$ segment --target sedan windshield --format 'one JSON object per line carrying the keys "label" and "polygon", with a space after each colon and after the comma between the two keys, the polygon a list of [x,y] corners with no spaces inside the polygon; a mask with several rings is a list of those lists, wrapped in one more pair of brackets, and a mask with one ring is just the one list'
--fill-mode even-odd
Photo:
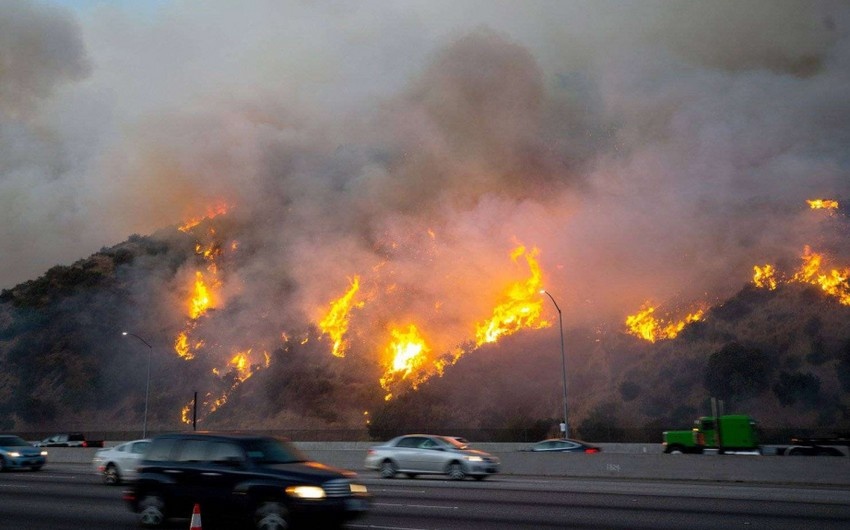
{"label": "sedan windshield", "polygon": [[0,436],[0,446],[9,447],[13,447],[30,446],[30,444],[21,438],[17,436]]}
{"label": "sedan windshield", "polygon": [[303,462],[308,460],[304,454],[291,443],[269,438],[264,438],[244,441],[244,447],[248,457],[251,461],[260,464],[283,464],[288,463]]}

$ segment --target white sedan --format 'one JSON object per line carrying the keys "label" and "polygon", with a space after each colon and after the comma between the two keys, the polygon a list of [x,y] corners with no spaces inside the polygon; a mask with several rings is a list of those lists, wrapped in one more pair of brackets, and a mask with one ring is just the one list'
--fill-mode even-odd
{"label": "white sedan", "polygon": [[144,455],[145,450],[150,443],[150,439],[143,439],[123,443],[113,447],[101,449],[96,452],[92,462],[95,472],[102,477],[105,483],[109,485],[116,485],[126,481],[133,481],[136,476],[136,470]]}
{"label": "white sedan", "polygon": [[499,471],[500,462],[497,457],[482,451],[469,449],[467,445],[453,437],[423,434],[416,434],[397,437],[381,445],[370,447],[365,460],[365,468],[378,470],[383,478],[391,478],[402,472],[410,478],[423,474],[445,474],[454,480],[461,480],[468,476],[480,480]]}

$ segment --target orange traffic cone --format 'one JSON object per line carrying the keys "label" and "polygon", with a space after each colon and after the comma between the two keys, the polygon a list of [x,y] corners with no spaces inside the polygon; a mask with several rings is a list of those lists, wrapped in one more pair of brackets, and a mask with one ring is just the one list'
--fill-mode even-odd
{"label": "orange traffic cone", "polygon": [[193,508],[193,512],[190,523],[190,530],[202,530],[202,526],[200,510],[200,505],[196,503]]}

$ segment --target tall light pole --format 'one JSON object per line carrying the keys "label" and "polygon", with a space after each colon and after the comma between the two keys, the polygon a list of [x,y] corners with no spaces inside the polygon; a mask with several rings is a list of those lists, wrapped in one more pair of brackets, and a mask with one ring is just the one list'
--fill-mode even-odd
{"label": "tall light pole", "polygon": [[547,290],[540,290],[541,294],[546,294],[552,301],[559,315],[560,340],[562,364],[563,394],[563,407],[564,429],[564,438],[569,438],[568,414],[567,403],[567,389],[566,366],[564,343],[564,335],[562,317],[562,311],[552,295]]}
{"label": "tall light pole", "polygon": [[144,421],[142,438],[147,438],[147,422],[148,410],[149,396],[150,380],[151,366],[152,346],[143,338],[135,334],[124,331],[121,335],[126,336],[130,336],[134,337],[146,345],[149,349],[147,368],[147,374],[145,396]]}

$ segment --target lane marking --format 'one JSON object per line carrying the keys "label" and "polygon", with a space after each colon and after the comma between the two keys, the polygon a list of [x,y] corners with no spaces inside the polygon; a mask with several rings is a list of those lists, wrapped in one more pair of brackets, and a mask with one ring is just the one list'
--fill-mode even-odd
{"label": "lane marking", "polygon": [[373,505],[386,506],[402,507],[415,508],[424,508],[443,509],[456,510],[460,508],[457,506],[450,506],[428,505],[415,504],[393,503],[372,503]]}

